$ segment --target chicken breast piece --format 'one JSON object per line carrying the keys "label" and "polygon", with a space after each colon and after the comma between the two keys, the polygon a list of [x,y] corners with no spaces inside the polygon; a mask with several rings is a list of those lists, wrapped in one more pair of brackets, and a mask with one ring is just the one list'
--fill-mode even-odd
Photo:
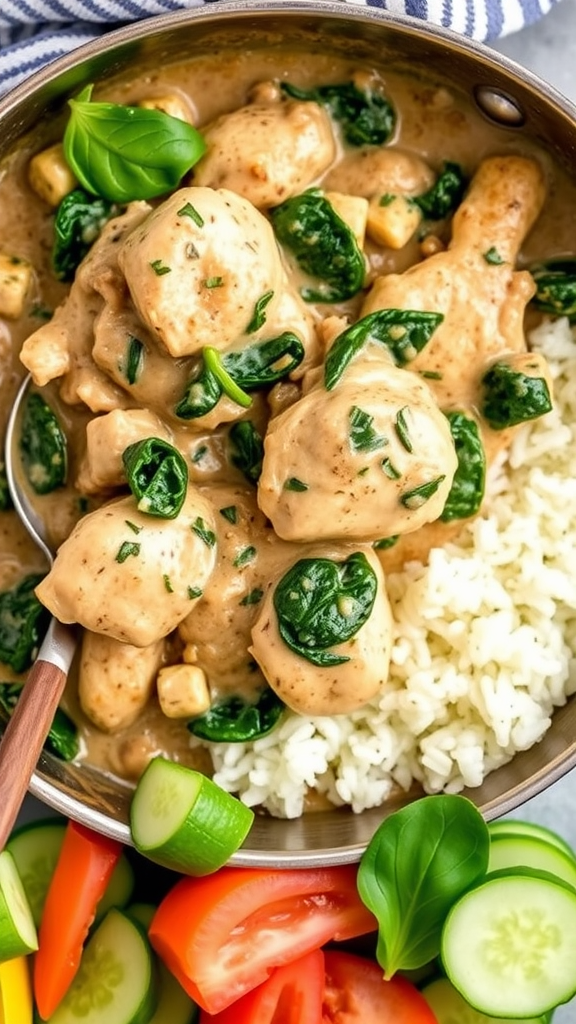
{"label": "chicken breast piece", "polygon": [[107,504],[82,518],[58,550],[53,566],[36,591],[40,601],[62,622],[76,622],[90,630],[139,647],[146,647],[166,636],[186,617],[213,570],[216,558],[216,544],[212,507],[196,489],[189,486],[184,504],[177,518],[169,520],[138,512],[133,496],[122,498]]}
{"label": "chicken breast piece", "polygon": [[247,200],[228,190],[203,187],[180,189],[157,208],[126,239],[119,252],[119,261],[139,316],[172,357],[180,357],[198,352],[206,345],[222,350],[231,346],[249,325],[257,302],[269,292],[273,293],[268,309],[270,314],[284,283],[283,268],[271,225]]}
{"label": "chicken breast piece", "polygon": [[144,648],[121,642],[109,636],[85,631],[82,642],[79,670],[78,695],[81,708],[93,724],[105,732],[113,732],[131,725],[143,710],[154,690],[156,675],[162,663],[164,644],[162,640]]}
{"label": "chicken breast piece", "polygon": [[330,119],[323,107],[316,103],[286,100],[270,104],[254,103],[224,115],[203,131],[208,150],[194,169],[194,181],[197,185],[230,189],[260,208],[271,207],[302,191],[329,167],[337,153]]}
{"label": "chicken breast piece", "polygon": [[415,154],[393,146],[362,148],[349,153],[332,168],[323,182],[323,188],[369,199],[381,194],[414,196],[423,194],[434,184],[435,176],[430,166],[420,157]]}
{"label": "chicken breast piece", "polygon": [[94,494],[121,486],[126,483],[122,454],[129,445],[149,437],[156,437],[168,441],[172,441],[172,435],[163,422],[153,413],[147,409],[133,409],[129,410],[115,410],[91,420],[86,424],[86,448],[80,465],[76,483],[77,489],[84,494]]}
{"label": "chicken breast piece", "polygon": [[320,539],[375,540],[412,531],[437,518],[443,509],[458,464],[447,418],[441,413],[427,384],[409,371],[395,367],[380,349],[368,347],[347,369],[332,391],[327,391],[321,378],[304,397],[271,421],[265,439],[265,453],[258,488],[258,503],[282,539],[293,541],[312,541]]}
{"label": "chicken breast piece", "polygon": [[[278,576],[269,586],[256,622],[252,630],[252,645],[250,650],[271,687],[292,710],[303,715],[329,715],[348,714],[362,706],[380,691],[387,681],[392,637],[392,618],[381,566],[373,551],[367,548],[363,552],[374,575],[377,587],[375,600],[368,619],[351,638],[330,648],[330,652],[347,660],[337,665],[319,666],[290,648],[280,634],[278,618],[274,604],[274,594],[279,582]],[[325,558],[341,564],[355,550],[315,548],[307,557]],[[345,606],[346,597],[338,607]]]}

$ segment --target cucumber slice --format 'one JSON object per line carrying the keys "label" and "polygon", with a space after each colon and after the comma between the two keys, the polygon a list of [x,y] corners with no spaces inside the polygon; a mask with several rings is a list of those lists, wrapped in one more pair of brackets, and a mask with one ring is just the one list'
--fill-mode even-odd
{"label": "cucumber slice", "polygon": [[66,828],[65,820],[57,818],[47,818],[30,823],[13,832],[6,846],[13,856],[30,906],[35,926],[39,927],[47,891],[59,854]]}
{"label": "cucumber slice", "polygon": [[576,889],[576,860],[558,847],[535,836],[523,835],[507,835],[503,833],[491,837],[488,872],[521,866],[551,872]]}
{"label": "cucumber slice", "polygon": [[27,897],[12,855],[6,848],[0,855],[0,961],[5,961],[28,954],[38,948],[37,934]]}
{"label": "cucumber slice", "polygon": [[88,942],[83,952],[79,969],[68,991],[50,1019],[50,1024],[110,1024],[148,1024],[156,1006],[156,995],[152,953],[146,937],[141,927],[118,909],[113,908],[108,913]]}
{"label": "cucumber slice", "polygon": [[137,785],[131,805],[130,816],[131,833],[134,844],[139,851],[164,866],[190,875],[199,876],[211,873],[223,866],[243,842],[255,818],[252,810],[216,785],[212,780],[198,772],[161,757],[155,757],[147,766]]}
{"label": "cucumber slice", "polygon": [[112,907],[123,909],[127,905],[132,895],[135,883],[134,871],[126,855],[122,853],[115,866],[105,891],[96,909],[95,921],[97,925]]}
{"label": "cucumber slice", "polygon": [[422,989],[422,994],[435,1016],[438,1024],[494,1024],[546,1024],[548,1018],[544,1015],[519,1018],[496,1018],[487,1015],[471,1007],[447,978],[438,978]]}
{"label": "cucumber slice", "polygon": [[576,861],[576,853],[567,841],[554,831],[537,823],[506,818],[491,822],[488,825],[491,838],[498,838],[503,835],[507,836],[534,837],[558,848]]}
{"label": "cucumber slice", "polygon": [[[199,1008],[185,991],[173,975],[159,958],[155,958],[156,962],[158,998],[157,1008],[148,1024],[195,1024],[199,1015]],[[147,931],[157,909],[156,905],[144,903],[134,903],[127,908],[126,913],[141,924]]]}
{"label": "cucumber slice", "polygon": [[514,872],[503,871],[488,875],[481,884],[464,895],[449,912],[442,932],[441,957],[448,977],[467,1002],[482,1013],[498,1018],[538,1017],[570,999],[576,992],[576,891],[550,873],[518,867]]}

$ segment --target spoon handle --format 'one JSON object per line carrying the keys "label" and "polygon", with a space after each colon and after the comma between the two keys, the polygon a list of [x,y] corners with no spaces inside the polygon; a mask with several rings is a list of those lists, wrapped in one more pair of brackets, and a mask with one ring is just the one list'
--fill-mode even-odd
{"label": "spoon handle", "polygon": [[52,619],[36,660],[29,672],[16,706],[9,720],[0,744],[0,851],[4,847],[17,817],[65,686],[68,673],[76,646],[75,630]]}

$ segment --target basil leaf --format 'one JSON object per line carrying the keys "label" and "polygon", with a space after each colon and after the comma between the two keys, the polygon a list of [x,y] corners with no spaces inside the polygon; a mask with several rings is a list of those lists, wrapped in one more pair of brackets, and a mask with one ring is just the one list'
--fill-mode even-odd
{"label": "basil leaf", "polygon": [[552,259],[529,267],[536,284],[536,293],[532,301],[539,310],[555,316],[567,316],[572,323],[576,318],[576,259]]}
{"label": "basil leaf", "polygon": [[369,314],[347,328],[338,336],[329,351],[325,362],[324,383],[327,390],[332,390],[353,358],[369,340],[385,344],[397,366],[404,366],[420,352],[429,341],[433,333],[444,318],[442,313],[394,309],[383,309]]}
{"label": "basil leaf", "polygon": [[10,589],[0,593],[0,662],[11,667],[17,673],[24,671],[31,665],[48,625],[50,615],[34,594],[34,589],[42,581],[43,575],[32,574],[26,576]]}
{"label": "basil leaf", "polygon": [[32,392],[28,395],[24,408],[20,440],[20,450],[24,471],[29,482],[36,494],[42,495],[50,493],[65,484],[67,476],[67,439],[53,410],[38,393]]}
{"label": "basil leaf", "polygon": [[325,558],[301,559],[284,575],[276,587],[273,599],[280,635],[286,644],[292,651],[318,666],[335,666],[350,661],[349,657],[333,654],[327,648],[350,640],[369,618],[377,594],[377,579],[363,552],[355,552],[341,563]]}
{"label": "basil leaf", "polygon": [[195,736],[210,742],[251,742],[269,733],[277,725],[285,707],[283,703],[271,688],[267,687],[261,694],[256,702],[249,703],[236,696],[214,705],[206,712],[188,722],[187,727]]}
{"label": "basil leaf", "polygon": [[413,197],[412,201],[419,206],[425,218],[432,220],[440,220],[446,217],[459,205],[467,186],[467,180],[460,166],[452,162],[446,162],[434,185],[425,193],[419,196]]}
{"label": "basil leaf", "polygon": [[273,384],[287,376],[302,362],[305,353],[303,344],[297,336],[290,332],[285,332],[276,338],[246,347],[243,351],[227,353],[222,359],[224,367],[236,383],[241,387],[249,390]]}
{"label": "basil leaf", "polygon": [[447,412],[446,416],[448,420],[458,460],[458,464],[447,500],[439,518],[446,522],[475,515],[479,510],[483,499],[485,487],[486,463],[485,451],[476,421],[460,412]]}
{"label": "basil leaf", "polygon": [[364,255],[359,248],[353,233],[319,189],[312,188],[272,209],[270,215],[275,233],[279,241],[292,251],[299,266],[306,274],[319,279],[318,288],[300,288],[301,295],[308,302],[336,302],[346,300],[354,295],[363,287],[366,270]]}
{"label": "basil leaf", "polygon": [[288,83],[281,83],[281,90],[291,97],[299,100],[312,101],[326,105],[331,115],[342,127],[345,141],[354,146],[371,145],[380,145],[389,139],[395,127],[396,115],[393,106],[380,89],[360,89],[352,82],[345,83],[322,86],[308,90],[299,88]]}
{"label": "basil leaf", "polygon": [[109,219],[116,212],[112,204],[99,196],[95,197],[80,189],[75,189],[64,197],[58,206],[54,223],[54,242],[52,252],[52,267],[57,277],[64,281],[71,281],[78,266],[87,253]]}
{"label": "basil leaf", "polygon": [[376,957],[389,980],[397,971],[419,968],[438,956],[442,926],[452,905],[467,889],[481,880],[488,868],[489,832],[481,814],[472,802],[460,795],[436,795],[422,798],[392,814],[381,823],[361,859],[357,878],[358,890],[363,903],[375,914],[379,925]]}
{"label": "basil leaf", "polygon": [[70,99],[71,115],[66,128],[63,141],[66,160],[85,190],[112,202],[122,203],[153,198],[176,188],[184,174],[198,161],[205,151],[205,143],[199,132],[188,123],[158,110],[127,106],[108,102],[90,102],[94,85],[89,85],[74,99]]}
{"label": "basil leaf", "polygon": [[541,377],[532,377],[517,370],[505,362],[496,362],[487,372],[481,380],[485,390],[481,406],[481,412],[493,430],[500,430],[539,417],[552,410],[552,403],[547,381]]}
{"label": "basil leaf", "polygon": [[157,517],[171,519],[177,516],[185,500],[188,481],[188,470],[183,456],[174,446],[163,440],[155,437],[150,437],[134,443],[126,448],[122,455],[122,459],[129,487],[138,502],[138,510]]}
{"label": "basil leaf", "polygon": [[229,431],[229,439],[232,447],[231,458],[232,464],[241,471],[250,483],[256,484],[261,474],[264,451],[262,439],[260,435],[252,422],[247,419],[234,424]]}

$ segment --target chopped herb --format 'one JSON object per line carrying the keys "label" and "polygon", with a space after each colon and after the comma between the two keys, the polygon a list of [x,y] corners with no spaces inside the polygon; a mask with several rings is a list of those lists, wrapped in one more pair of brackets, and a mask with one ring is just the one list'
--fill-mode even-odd
{"label": "chopped herb", "polygon": [[389,458],[384,458],[381,463],[381,466],[385,474],[391,479],[398,480],[402,475],[393,464]]}
{"label": "chopped herb", "polygon": [[208,450],[207,445],[200,445],[195,451],[192,456],[191,459],[192,464],[197,464],[201,461]]}
{"label": "chopped herb", "polygon": [[133,533],[138,534],[141,532],[142,527],[136,524],[129,520],[125,520],[125,522],[128,527]]}
{"label": "chopped herb", "polygon": [[255,588],[251,591],[239,602],[240,606],[249,606],[254,605],[260,602],[264,594],[263,590],[259,588]]}
{"label": "chopped herb", "polygon": [[437,371],[421,370],[420,369],[419,373],[423,378],[436,380],[440,380],[443,378],[443,374]]}
{"label": "chopped herb", "polygon": [[244,420],[233,425],[229,433],[229,438],[232,446],[231,461],[233,465],[241,471],[249,482],[256,484],[261,474],[264,451],[262,438],[252,422],[248,420]]}
{"label": "chopped herb", "polygon": [[406,412],[408,411],[408,407],[406,406],[400,409],[396,417],[395,424],[396,433],[402,445],[409,453],[413,453],[413,445],[409,435],[408,427],[406,421]]}
{"label": "chopped herb", "polygon": [[383,550],[388,549],[392,547],[397,543],[399,539],[399,535],[392,535],[392,536],[378,540],[373,543],[373,548],[376,550]]}
{"label": "chopped herb", "polygon": [[171,583],[170,577],[166,574],[163,574],[163,579],[165,588],[168,593],[173,593],[173,587]]}
{"label": "chopped herb", "polygon": [[366,466],[364,467],[358,471],[357,476],[362,477],[366,475],[369,471],[370,467]]}
{"label": "chopped herb", "polygon": [[191,528],[194,533],[208,546],[213,547],[216,542],[216,536],[214,532],[208,528],[202,517],[197,517]]}
{"label": "chopped herb", "polygon": [[156,259],[149,264],[152,268],[157,276],[161,276],[171,272],[171,267],[163,264],[161,259]]}
{"label": "chopped herb", "polygon": [[204,226],[204,220],[198,211],[190,202],[186,202],[184,206],[176,212],[178,216],[186,216],[193,220],[197,226],[202,227]]}
{"label": "chopped herb", "polygon": [[372,452],[388,444],[388,439],[383,435],[377,434],[373,427],[374,417],[357,406],[352,406],[349,411],[349,438],[351,447],[354,452]]}
{"label": "chopped herb", "polygon": [[231,505],[219,509],[220,514],[229,522],[232,524],[237,524],[237,509],[235,505]]}
{"label": "chopped herb", "polygon": [[187,589],[187,594],[190,599],[195,599],[200,598],[203,594],[202,588],[189,586]]}
{"label": "chopped herb", "polygon": [[136,543],[127,541],[124,541],[121,545],[118,551],[115,559],[118,563],[122,563],[126,561],[128,557],[138,555],[141,547],[140,543]]}
{"label": "chopped herb", "polygon": [[224,280],[222,276],[213,276],[204,280],[204,286],[208,289],[218,288],[223,286]]}
{"label": "chopped herb", "polygon": [[387,207],[393,202],[396,197],[394,194],[389,193],[385,193],[380,197],[378,205],[382,207]]}
{"label": "chopped herb", "polygon": [[257,553],[255,547],[251,546],[248,546],[241,550],[233,562],[233,566],[237,568],[241,568],[243,567],[253,560]]}
{"label": "chopped herb", "polygon": [[128,335],[126,366],[126,377],[129,384],[134,386],[142,370],[144,359],[144,345],[139,339],[132,335]]}
{"label": "chopped herb", "polygon": [[445,478],[444,474],[433,480],[419,486],[400,496],[401,503],[407,508],[411,510],[415,510],[419,508],[429,500],[436,492]]}
{"label": "chopped herb", "polygon": [[295,477],[291,477],[286,480],[283,485],[283,489],[288,491],[299,492],[306,492],[309,488],[307,484]]}
{"label": "chopped herb", "polygon": [[256,301],[253,315],[246,329],[247,334],[253,333],[257,331],[263,326],[266,321],[266,314],[265,309],[273,297],[274,291],[270,290],[265,293]]}
{"label": "chopped herb", "polygon": [[486,262],[491,265],[501,265],[505,262],[501,256],[496,248],[493,246],[483,253],[483,257]]}

